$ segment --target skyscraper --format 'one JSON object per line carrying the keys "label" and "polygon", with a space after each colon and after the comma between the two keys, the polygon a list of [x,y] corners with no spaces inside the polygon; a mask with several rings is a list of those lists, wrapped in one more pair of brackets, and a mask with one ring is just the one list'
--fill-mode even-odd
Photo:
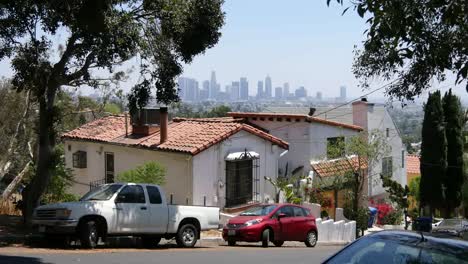
{"label": "skyscraper", "polygon": [[275,99],[280,100],[283,98],[283,88],[281,87],[276,87],[275,90]]}
{"label": "skyscraper", "polygon": [[302,86],[297,89],[296,88],[295,94],[295,96],[298,100],[299,98],[303,98],[307,97],[307,91],[306,91],[304,86]]}
{"label": "skyscraper", "polygon": [[287,99],[289,96],[289,84],[287,81],[285,84],[284,82],[283,89],[283,98]]}
{"label": "skyscraper", "polygon": [[198,83],[195,79],[183,77],[178,78],[178,82],[180,93],[180,98],[185,101],[190,101],[194,102],[198,100],[199,94],[199,90]]}
{"label": "skyscraper", "polygon": [[240,84],[239,82],[232,82],[230,94],[230,98],[232,101],[236,101],[239,100],[239,96]]}
{"label": "skyscraper", "polygon": [[346,86],[341,86],[340,89],[340,98],[342,101],[346,101],[347,96],[346,91]]}
{"label": "skyscraper", "polygon": [[265,79],[265,97],[267,98],[271,98],[272,96],[272,83],[271,79],[269,75],[267,75],[267,77]]}
{"label": "skyscraper", "polygon": [[210,81],[206,80],[202,82],[202,89],[200,90],[199,99],[200,101],[204,101],[209,99],[210,89]]}
{"label": "skyscraper", "polygon": [[210,88],[209,98],[212,99],[216,99],[217,97],[218,89],[218,85],[216,81],[216,76],[215,71],[212,71],[211,75]]}
{"label": "skyscraper", "polygon": [[241,77],[240,80],[240,100],[248,100],[249,95],[249,91],[247,78],[243,77]]}
{"label": "skyscraper", "polygon": [[316,95],[316,99],[317,101],[321,101],[322,99],[322,92],[317,92]]}
{"label": "skyscraper", "polygon": [[262,98],[264,93],[263,88],[263,81],[258,81],[257,86],[257,96],[256,94],[257,99],[261,99]]}

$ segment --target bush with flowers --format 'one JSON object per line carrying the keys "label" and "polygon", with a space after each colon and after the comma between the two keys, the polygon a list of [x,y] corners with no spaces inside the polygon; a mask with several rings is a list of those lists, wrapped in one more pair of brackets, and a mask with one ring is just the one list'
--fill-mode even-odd
{"label": "bush with flowers", "polygon": [[402,218],[402,215],[401,210],[399,210],[395,208],[390,204],[384,201],[378,201],[378,202],[371,200],[370,205],[378,210],[377,217],[377,224],[380,225],[395,225],[399,224]]}

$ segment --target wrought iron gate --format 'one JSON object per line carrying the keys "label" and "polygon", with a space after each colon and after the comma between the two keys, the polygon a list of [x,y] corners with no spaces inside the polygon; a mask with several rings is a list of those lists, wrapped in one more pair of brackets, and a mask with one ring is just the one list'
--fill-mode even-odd
{"label": "wrought iron gate", "polygon": [[246,151],[234,160],[226,161],[226,207],[232,207],[253,202],[257,202],[259,199],[259,167],[259,158],[250,154],[250,152]]}

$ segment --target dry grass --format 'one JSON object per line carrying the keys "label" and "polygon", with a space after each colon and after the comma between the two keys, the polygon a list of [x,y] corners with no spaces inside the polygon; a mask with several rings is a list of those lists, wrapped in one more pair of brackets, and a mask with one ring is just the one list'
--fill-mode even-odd
{"label": "dry grass", "polygon": [[0,202],[0,215],[13,215],[20,216],[22,212],[16,209],[16,204],[12,203],[14,202],[10,200],[3,200],[1,201]]}

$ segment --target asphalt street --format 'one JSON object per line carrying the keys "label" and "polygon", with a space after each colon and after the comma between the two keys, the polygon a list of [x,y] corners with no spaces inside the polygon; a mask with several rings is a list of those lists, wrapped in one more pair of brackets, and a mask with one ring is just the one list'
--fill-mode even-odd
{"label": "asphalt street", "polygon": [[149,263],[162,263],[166,264],[179,263],[201,264],[212,263],[232,264],[265,263],[271,264],[280,263],[282,264],[287,263],[295,264],[308,263],[320,263],[327,257],[339,250],[341,246],[318,246],[314,248],[309,248],[293,245],[286,245],[280,248],[262,248],[258,245],[243,245],[235,247],[231,247],[214,245],[202,245],[192,249],[181,249],[168,246],[150,250],[144,249],[121,248],[117,249],[104,248],[92,250],[70,249],[63,249],[9,248],[0,248],[0,264],[8,264],[61,264],[78,263],[103,264],[126,263],[138,264]]}

